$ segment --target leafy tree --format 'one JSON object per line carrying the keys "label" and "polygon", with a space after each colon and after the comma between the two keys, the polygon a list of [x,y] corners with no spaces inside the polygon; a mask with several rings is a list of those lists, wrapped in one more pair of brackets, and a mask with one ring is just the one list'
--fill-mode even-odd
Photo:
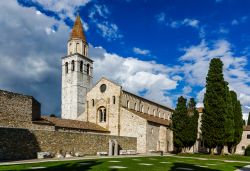
{"label": "leafy tree", "polygon": [[250,111],[248,117],[247,125],[250,125]]}
{"label": "leafy tree", "polygon": [[173,112],[172,119],[172,127],[173,133],[174,147],[176,148],[177,152],[181,152],[181,151],[184,146],[184,142],[183,144],[186,135],[185,134],[186,122],[187,112],[187,108],[186,104],[187,100],[183,97],[182,96],[178,98],[178,100],[177,105],[175,111]]}
{"label": "leafy tree", "polygon": [[224,97],[228,97],[227,88],[226,82],[224,81],[223,74],[223,64],[221,60],[217,58],[215,58],[211,60],[209,69],[208,74],[206,80],[206,91],[204,97],[204,112],[202,116],[202,128],[201,126],[203,140],[206,147],[210,149],[210,154],[213,154],[214,148],[217,146],[223,147],[223,146],[225,142],[225,119],[226,121],[227,117],[225,117],[225,113],[227,113],[228,109],[228,104],[229,100]]}

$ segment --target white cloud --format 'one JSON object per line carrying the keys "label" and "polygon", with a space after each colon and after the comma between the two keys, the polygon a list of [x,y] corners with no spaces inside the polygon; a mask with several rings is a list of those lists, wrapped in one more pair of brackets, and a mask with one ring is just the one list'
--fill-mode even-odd
{"label": "white cloud", "polygon": [[184,20],[178,21],[173,21],[166,25],[172,26],[170,27],[174,28],[180,28],[182,26],[189,26],[195,28],[199,28],[199,21],[195,19],[185,18]]}
{"label": "white cloud", "polygon": [[150,51],[145,49],[141,49],[136,47],[133,48],[134,53],[142,55],[150,55]]}
{"label": "white cloud", "polygon": [[97,26],[101,32],[102,37],[107,38],[108,41],[118,39],[123,37],[123,35],[119,33],[119,31],[117,25],[113,23],[105,22],[101,22],[103,23],[97,23]]}
{"label": "white cloud", "polygon": [[75,15],[74,15],[81,6],[84,6],[90,2],[92,0],[59,0],[61,1],[55,0],[31,0],[34,2],[38,3],[44,7],[42,8],[56,12],[60,17],[64,19],[68,17],[74,20],[75,16],[74,18]]}
{"label": "white cloud", "polygon": [[165,23],[166,18],[165,20],[166,14],[163,12],[155,16],[157,21],[160,23]]}
{"label": "white cloud", "polygon": [[232,20],[231,25],[235,26],[236,25],[240,25],[238,24],[245,23],[247,21],[249,17],[247,16],[243,16],[243,17],[236,19]]}
{"label": "white cloud", "polygon": [[123,36],[120,32],[118,27],[116,24],[109,21],[108,22],[108,17],[110,13],[110,12],[106,5],[102,5],[96,4],[92,7],[90,14],[89,12],[89,17],[91,20],[91,22],[95,23],[101,36],[105,38],[109,41],[119,39],[123,37]]}

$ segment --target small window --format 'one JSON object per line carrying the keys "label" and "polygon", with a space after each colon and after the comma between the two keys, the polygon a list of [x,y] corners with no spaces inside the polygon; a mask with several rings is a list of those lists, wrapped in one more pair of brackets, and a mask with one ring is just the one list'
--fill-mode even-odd
{"label": "small window", "polygon": [[247,139],[250,139],[250,134],[247,134]]}
{"label": "small window", "polygon": [[71,70],[74,71],[75,69],[75,62],[76,61],[72,60],[71,65]]}
{"label": "small window", "polygon": [[68,62],[66,62],[65,65],[65,72],[67,75],[68,71]]}
{"label": "small window", "polygon": [[137,104],[135,102],[134,106],[134,110],[137,110]]}
{"label": "small window", "polygon": [[245,146],[242,146],[242,150],[245,150]]}
{"label": "small window", "polygon": [[116,102],[116,97],[114,95],[112,99],[113,99],[113,104],[117,103]]}
{"label": "small window", "polygon": [[147,114],[150,114],[150,108],[148,106]]}
{"label": "small window", "polygon": [[90,76],[90,65],[89,64],[85,65],[87,66],[87,72],[86,70],[88,76],[89,74]]}
{"label": "small window", "polygon": [[92,99],[92,106],[96,105],[95,104],[94,99]]}
{"label": "small window", "polygon": [[80,72],[83,72],[83,61],[80,61]]}

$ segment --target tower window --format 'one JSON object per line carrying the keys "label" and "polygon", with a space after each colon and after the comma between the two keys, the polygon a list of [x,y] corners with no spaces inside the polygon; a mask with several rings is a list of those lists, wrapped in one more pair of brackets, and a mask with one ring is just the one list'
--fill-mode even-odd
{"label": "tower window", "polygon": [[83,72],[83,61],[80,61],[80,72]]}
{"label": "tower window", "polygon": [[68,71],[68,62],[66,62],[65,65],[65,72],[67,75]]}
{"label": "tower window", "polygon": [[87,74],[90,75],[90,66],[91,65],[87,64]]}
{"label": "tower window", "polygon": [[83,49],[83,53],[86,57],[86,45],[84,45]]}
{"label": "tower window", "polygon": [[72,60],[71,65],[71,70],[74,71],[75,69],[75,62],[76,61]]}
{"label": "tower window", "polygon": [[106,122],[106,108],[102,107],[100,107],[98,111],[99,115],[99,121],[102,122]]}
{"label": "tower window", "polygon": [[134,110],[138,109],[137,108],[137,104],[135,102],[134,106]]}
{"label": "tower window", "polygon": [[116,100],[115,96],[113,96],[113,104],[115,104]]}
{"label": "tower window", "polygon": [[95,103],[93,98],[92,101],[92,105],[94,108]]}
{"label": "tower window", "polygon": [[154,108],[153,113],[153,115],[156,116],[156,112]]}
{"label": "tower window", "polygon": [[79,53],[80,53],[80,44],[78,43],[76,43],[76,52]]}

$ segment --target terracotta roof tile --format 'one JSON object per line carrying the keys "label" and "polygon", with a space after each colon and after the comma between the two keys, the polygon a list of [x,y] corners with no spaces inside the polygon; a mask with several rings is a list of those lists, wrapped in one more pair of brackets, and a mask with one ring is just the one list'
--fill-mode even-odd
{"label": "terracotta roof tile", "polygon": [[37,123],[41,122],[43,124],[48,123],[52,124],[57,127],[64,128],[80,129],[85,130],[90,130],[98,132],[109,132],[109,131],[102,127],[96,124],[89,122],[78,121],[76,120],[64,119],[53,117],[43,116],[42,115],[41,120],[35,122]]}
{"label": "terracotta roof tile", "polygon": [[170,121],[166,119],[160,118],[156,116],[154,116],[140,112],[130,109],[127,108],[123,108],[125,109],[142,118],[147,120],[148,121],[164,125],[169,126],[171,122],[172,121]]}
{"label": "terracotta roof tile", "polygon": [[84,33],[81,21],[79,14],[76,18],[74,25],[72,29],[71,35],[70,36],[70,40],[73,39],[78,38],[76,39],[80,39],[86,42],[87,42]]}
{"label": "terracotta roof tile", "polygon": [[197,107],[197,111],[200,113],[203,113],[203,109],[205,109],[203,107],[199,107],[198,109]]}
{"label": "terracotta roof tile", "polygon": [[250,131],[250,125],[246,125],[248,126],[244,126],[243,130],[246,131]]}

